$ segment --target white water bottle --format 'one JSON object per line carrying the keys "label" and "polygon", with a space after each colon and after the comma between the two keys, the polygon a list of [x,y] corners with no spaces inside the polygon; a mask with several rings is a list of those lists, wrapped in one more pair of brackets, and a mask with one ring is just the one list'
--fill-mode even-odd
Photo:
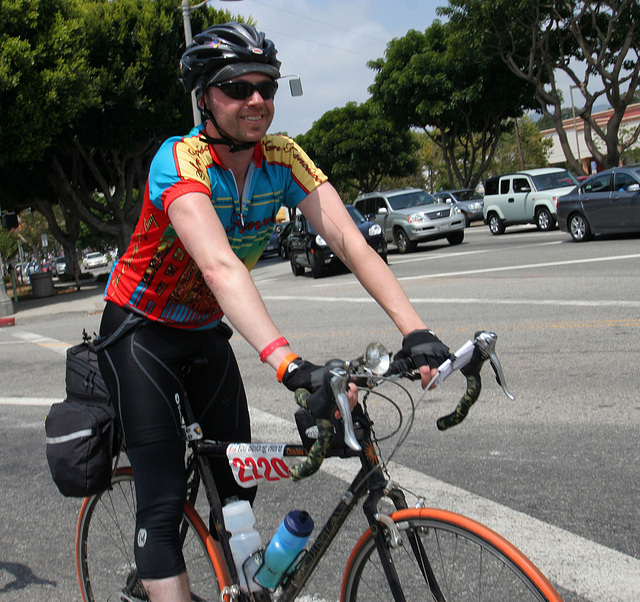
{"label": "white water bottle", "polygon": [[282,577],[297,557],[306,544],[314,527],[313,520],[306,511],[292,511],[286,516],[268,545],[264,555],[264,561],[255,578],[265,587],[274,590],[278,585]]}
{"label": "white water bottle", "polygon": [[250,556],[263,547],[259,532],[254,529],[256,520],[249,501],[232,498],[223,508],[223,513],[226,530],[232,533],[229,541],[241,588],[244,591],[258,591],[262,588],[252,580],[259,566],[259,560],[248,563],[246,568],[248,583],[243,570],[243,565]]}

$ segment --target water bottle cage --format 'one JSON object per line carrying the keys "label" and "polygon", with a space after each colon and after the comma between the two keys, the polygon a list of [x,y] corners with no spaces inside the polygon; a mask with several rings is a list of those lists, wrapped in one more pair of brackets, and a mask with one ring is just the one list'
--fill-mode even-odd
{"label": "water bottle cage", "polygon": [[286,584],[289,578],[307,553],[307,549],[302,549],[297,555],[291,563],[285,570],[278,583],[273,589],[266,587],[261,583],[257,579],[264,564],[264,557],[265,549],[260,549],[248,558],[243,564],[243,571],[245,574],[245,580],[249,581],[245,568],[251,560],[252,561],[257,562],[260,566],[251,580],[259,585],[264,589],[274,594],[277,588]]}

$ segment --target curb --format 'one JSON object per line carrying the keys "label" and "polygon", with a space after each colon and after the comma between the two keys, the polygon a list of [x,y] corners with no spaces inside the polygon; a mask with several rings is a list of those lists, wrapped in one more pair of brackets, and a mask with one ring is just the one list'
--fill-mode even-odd
{"label": "curb", "polygon": [[15,325],[15,317],[9,317],[5,318],[0,318],[0,327],[13,326]]}

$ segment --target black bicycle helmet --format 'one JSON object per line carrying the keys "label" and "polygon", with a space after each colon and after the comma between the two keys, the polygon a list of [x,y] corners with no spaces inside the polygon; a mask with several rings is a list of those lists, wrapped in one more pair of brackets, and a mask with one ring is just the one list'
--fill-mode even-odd
{"label": "black bicycle helmet", "polygon": [[194,37],[193,41],[187,48],[180,61],[181,80],[187,92],[195,91],[199,97],[210,84],[231,79],[250,72],[262,72],[275,79],[280,77],[280,61],[276,60],[277,51],[272,41],[265,38],[265,34],[256,30],[252,25],[236,22],[230,22],[225,24],[215,25]]}

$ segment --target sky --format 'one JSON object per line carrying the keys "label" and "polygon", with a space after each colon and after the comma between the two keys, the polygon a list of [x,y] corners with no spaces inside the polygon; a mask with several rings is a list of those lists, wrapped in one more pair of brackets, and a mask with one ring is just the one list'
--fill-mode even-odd
{"label": "sky", "polygon": [[217,0],[211,6],[247,17],[252,16],[260,29],[275,43],[282,64],[281,75],[295,74],[301,77],[304,96],[292,98],[287,84],[282,82],[276,98],[276,114],[269,132],[287,132],[291,137],[307,132],[324,113],[352,101],[362,103],[369,98],[368,87],[373,83],[375,72],[367,67],[368,61],[383,57],[388,42],[395,38],[403,37],[411,29],[425,31],[437,17],[435,8],[446,5],[446,0],[243,0],[239,2],[221,2]]}

